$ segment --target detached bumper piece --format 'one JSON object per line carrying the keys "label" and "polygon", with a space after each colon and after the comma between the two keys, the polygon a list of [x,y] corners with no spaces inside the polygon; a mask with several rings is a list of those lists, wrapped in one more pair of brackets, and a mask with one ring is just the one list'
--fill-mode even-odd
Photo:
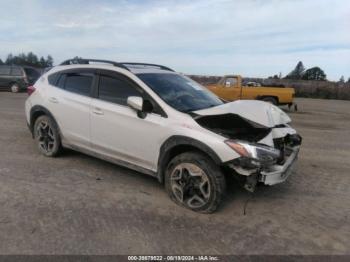
{"label": "detached bumper piece", "polygon": [[263,183],[266,185],[272,185],[284,182],[291,174],[295,165],[298,156],[299,148],[300,147],[296,147],[292,149],[291,149],[283,165],[275,165],[271,166],[267,169],[260,171],[260,173],[258,177],[258,181]]}

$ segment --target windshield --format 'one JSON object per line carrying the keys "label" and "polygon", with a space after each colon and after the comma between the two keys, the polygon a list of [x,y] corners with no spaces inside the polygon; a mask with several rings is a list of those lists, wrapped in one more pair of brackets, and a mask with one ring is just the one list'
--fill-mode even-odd
{"label": "windshield", "polygon": [[176,74],[150,73],[144,73],[136,75],[145,83],[156,93],[168,104],[179,111],[184,112],[189,112],[216,106],[223,104],[223,102],[216,96],[204,87],[189,78],[188,77]]}

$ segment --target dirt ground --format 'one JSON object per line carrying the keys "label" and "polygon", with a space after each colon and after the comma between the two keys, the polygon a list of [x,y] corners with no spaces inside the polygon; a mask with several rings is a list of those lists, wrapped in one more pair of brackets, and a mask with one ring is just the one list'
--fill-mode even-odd
{"label": "dirt ground", "polygon": [[198,214],[179,207],[170,200],[156,179],[73,151],[68,151],[58,158],[45,158],[39,154],[27,128],[24,115],[24,101],[27,94],[12,94],[1,91],[0,96],[0,254],[188,254],[350,254],[350,189],[350,102],[329,100],[297,99],[300,112],[290,112],[294,126],[304,138],[296,171],[285,183],[271,187],[261,187],[252,195],[231,183],[224,204],[216,213],[210,215]]}

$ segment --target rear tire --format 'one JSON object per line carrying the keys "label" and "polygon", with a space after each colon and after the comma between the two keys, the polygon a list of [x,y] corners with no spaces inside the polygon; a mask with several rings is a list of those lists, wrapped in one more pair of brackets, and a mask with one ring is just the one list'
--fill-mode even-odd
{"label": "rear tire", "polygon": [[37,118],[34,125],[34,138],[37,143],[39,151],[44,155],[48,157],[55,157],[60,153],[61,149],[61,140],[59,134],[58,128],[55,122],[48,116],[44,115]]}
{"label": "rear tire", "polygon": [[226,183],[224,175],[216,164],[209,157],[202,153],[196,152],[185,152],[173,158],[168,165],[165,176],[165,184],[166,190],[170,198],[177,204],[197,212],[206,213],[211,213],[215,211],[222,201],[226,187]]}
{"label": "rear tire", "polygon": [[277,99],[273,97],[265,97],[261,99],[263,100],[261,101],[264,101],[270,103],[274,105],[277,105]]}
{"label": "rear tire", "polygon": [[17,93],[21,90],[20,89],[17,83],[13,83],[12,85],[11,83],[10,90],[12,93]]}

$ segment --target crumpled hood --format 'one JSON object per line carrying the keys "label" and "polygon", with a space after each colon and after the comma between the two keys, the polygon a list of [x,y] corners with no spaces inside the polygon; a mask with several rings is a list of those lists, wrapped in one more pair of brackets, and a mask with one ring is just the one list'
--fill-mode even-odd
{"label": "crumpled hood", "polygon": [[264,126],[267,127],[273,127],[277,125],[290,123],[291,121],[290,117],[279,108],[278,107],[266,102],[254,100],[239,100],[232,102],[228,103],[218,106],[202,110],[194,111],[195,114],[203,116],[210,115],[219,115],[233,113],[231,114],[236,114],[246,119]]}

